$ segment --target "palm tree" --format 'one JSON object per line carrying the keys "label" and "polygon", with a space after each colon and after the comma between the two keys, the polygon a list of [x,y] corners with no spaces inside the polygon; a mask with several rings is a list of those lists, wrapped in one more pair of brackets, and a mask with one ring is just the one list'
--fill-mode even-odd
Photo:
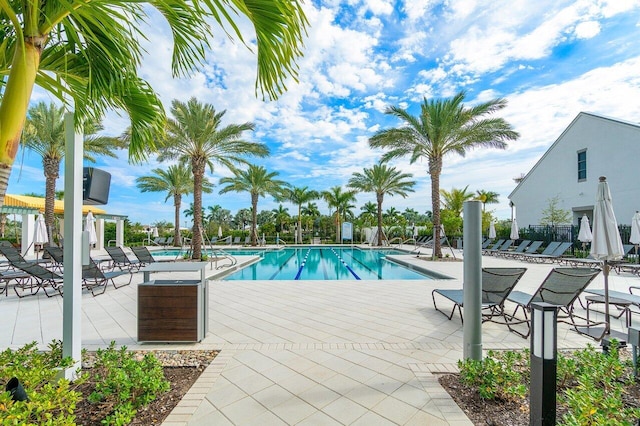
{"label": "palm tree", "polygon": [[301,213],[305,218],[305,223],[307,231],[310,226],[313,230],[313,225],[316,219],[321,216],[319,209],[316,203],[309,202],[306,206],[302,207]]}
{"label": "palm tree", "polygon": [[251,198],[252,213],[251,246],[257,246],[257,205],[260,196],[271,195],[275,197],[281,196],[283,190],[289,186],[286,182],[275,179],[279,172],[269,172],[263,166],[249,165],[247,170],[233,169],[235,177],[224,177],[220,179],[220,185],[228,185],[221,189],[219,193],[222,194],[229,192],[250,192]]}
{"label": "palm tree", "polygon": [[[220,128],[222,118],[227,111],[216,112],[212,105],[199,103],[195,98],[191,98],[186,104],[175,99],[172,104],[171,112],[174,118],[168,119],[166,133],[160,144],[161,153],[159,157],[160,161],[177,158],[180,162],[191,165],[194,184],[194,224],[202,224],[202,183],[207,166],[213,173],[214,163],[221,164],[232,169],[238,164],[247,164],[245,157],[250,156],[264,157],[270,153],[265,144],[245,141],[241,139],[243,132],[254,128],[253,123],[231,124]],[[192,243],[193,247],[192,259],[201,259],[202,232],[199,226],[194,226]]]}
{"label": "palm tree", "polygon": [[378,230],[377,241],[377,245],[381,246],[383,241],[382,234],[382,206],[385,195],[399,195],[406,198],[408,192],[414,192],[413,187],[416,181],[408,180],[414,176],[411,174],[403,173],[394,167],[389,167],[384,164],[376,164],[370,169],[364,168],[363,173],[357,172],[353,174],[348,183],[348,187],[364,192],[372,192],[376,195],[377,207],[377,226]]}
{"label": "palm tree", "polygon": [[301,219],[302,213],[302,205],[311,201],[319,198],[320,194],[314,190],[310,190],[306,187],[296,187],[286,190],[282,198],[289,201],[298,207],[297,233],[296,237],[297,243],[302,243],[302,223]]}
{"label": "palm tree", "polygon": [[276,225],[276,231],[280,232],[284,230],[284,225],[289,223],[291,217],[288,212],[288,208],[283,207],[281,203],[277,209],[273,209],[272,211]]}
{"label": "palm tree", "polygon": [[483,205],[483,213],[485,210],[486,204],[494,204],[499,203],[499,194],[493,191],[477,190],[475,199],[481,201]]}
{"label": "palm tree", "polygon": [[[17,1],[2,2],[0,17],[3,38],[0,47],[1,98],[0,107],[0,207],[3,201],[34,85],[38,85],[66,104],[75,105],[76,122],[97,121],[110,109],[125,110],[131,121],[130,157],[135,160],[144,159],[154,144],[153,136],[164,126],[164,109],[158,96],[146,81],[139,77],[138,71],[144,51],[139,41],[146,38],[137,23],[146,20],[152,9],[165,19],[173,35],[172,73],[176,76],[187,76],[206,62],[205,54],[215,30],[209,23],[211,16],[230,38],[238,40],[257,53],[256,91],[264,97],[275,98],[286,90],[285,81],[291,77],[296,81],[298,69],[294,61],[302,54],[303,37],[308,23],[299,0],[245,1],[210,0],[205,2],[117,0],[93,1],[77,0],[55,1]],[[251,23],[250,40],[245,41],[235,20]]]}
{"label": "palm tree", "polygon": [[370,226],[377,218],[377,210],[378,208],[376,203],[371,202],[367,202],[359,209],[363,212],[360,215],[360,217],[366,225]]}
{"label": "palm tree", "polygon": [[468,184],[465,188],[461,189],[453,188],[450,192],[441,188],[440,193],[443,199],[442,203],[444,209],[448,209],[455,213],[456,217],[460,217],[464,206],[464,202],[474,198],[474,194],[470,192],[467,192]]}
{"label": "palm tree", "polygon": [[[65,141],[64,108],[41,102],[30,108],[24,131],[21,138],[21,144],[28,149],[36,153],[42,158],[43,170],[45,178],[45,222],[47,226],[49,241],[53,241],[54,207],[56,196],[56,181],[60,173],[60,164],[65,155]],[[123,143],[115,138],[93,136],[97,132],[103,129],[99,123],[85,123],[84,149],[84,158],[91,162],[95,162],[94,154],[112,157],[118,157],[113,150],[125,147]]]}
{"label": "palm tree", "polygon": [[423,158],[427,158],[431,185],[432,210],[434,229],[434,257],[442,257],[440,242],[440,177],[443,165],[443,159],[449,152],[464,156],[467,150],[480,147],[506,148],[508,140],[516,140],[519,136],[503,118],[486,118],[490,115],[504,108],[507,103],[505,99],[494,99],[469,108],[464,105],[465,92],[460,92],[451,98],[432,100],[424,99],[421,105],[421,112],[419,116],[413,116],[406,109],[391,106],[385,112],[396,117],[404,122],[404,126],[379,131],[368,140],[372,148],[382,148],[387,150],[381,160],[386,161],[396,158],[408,156],[411,164]]}
{"label": "palm tree", "polygon": [[[182,198],[183,195],[187,195],[193,192],[193,180],[190,168],[182,164],[170,165],[167,170],[157,168],[152,170],[153,175],[146,176],[142,176],[136,179],[137,187],[143,192],[167,192],[165,202],[171,197],[173,197],[174,205],[174,245],[181,246],[180,221],[180,213]],[[212,192],[213,185],[206,177],[203,181],[203,191],[208,193]]]}
{"label": "palm tree", "polygon": [[336,241],[341,242],[341,224],[349,215],[350,210],[355,207],[352,203],[356,201],[355,192],[353,191],[347,191],[343,192],[341,186],[335,186],[321,193],[322,198],[326,201],[330,209],[335,207],[334,220],[336,227]]}

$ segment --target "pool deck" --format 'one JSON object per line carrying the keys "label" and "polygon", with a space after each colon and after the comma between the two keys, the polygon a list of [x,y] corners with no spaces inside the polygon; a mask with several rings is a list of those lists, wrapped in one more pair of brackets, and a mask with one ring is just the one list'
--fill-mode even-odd
{"label": "pool deck", "polygon": [[[132,285],[116,289],[109,287],[105,294],[95,297],[86,292],[82,298],[82,346],[90,350],[105,347],[112,341],[130,348],[169,350],[188,349],[217,349],[220,353],[165,421],[166,425],[471,425],[470,421],[437,382],[438,373],[456,371],[456,362],[463,357],[463,328],[458,316],[449,321],[432,307],[431,292],[434,288],[462,288],[463,262],[429,262],[411,255],[404,259],[454,279],[447,280],[363,281],[210,281],[209,332],[202,342],[195,344],[137,344],[136,339],[137,284],[142,283],[142,274],[134,274]],[[17,348],[34,340],[44,348],[51,339],[62,339],[62,298],[39,295],[19,299],[11,288],[8,297],[0,295],[4,332],[0,334],[0,348]],[[486,323],[482,326],[483,350],[528,348],[529,343],[500,324]],[[522,266],[529,268],[516,289],[533,292],[554,265],[525,263],[483,256],[483,266],[507,267]],[[579,348],[593,342],[561,324],[558,331],[559,348]],[[640,278],[628,274],[610,275],[610,289],[626,292],[629,285],[640,285]],[[591,288],[603,288],[603,276],[599,274]],[[622,320],[612,319],[612,328],[622,330]]]}

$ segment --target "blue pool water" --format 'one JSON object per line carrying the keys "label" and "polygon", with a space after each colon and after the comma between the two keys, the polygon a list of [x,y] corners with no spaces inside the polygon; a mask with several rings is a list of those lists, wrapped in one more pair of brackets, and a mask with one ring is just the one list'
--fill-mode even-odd
{"label": "blue pool water", "polygon": [[335,247],[305,247],[303,248],[287,248],[280,250],[265,251],[262,258],[259,262],[244,268],[224,278],[224,280],[381,280],[400,279],[404,280],[419,279],[431,279],[429,277],[385,259],[387,254],[407,254],[396,250],[381,250]]}

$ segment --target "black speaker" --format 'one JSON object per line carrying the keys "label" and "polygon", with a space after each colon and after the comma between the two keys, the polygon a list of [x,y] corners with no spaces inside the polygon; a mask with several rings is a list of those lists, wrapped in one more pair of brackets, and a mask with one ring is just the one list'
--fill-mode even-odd
{"label": "black speaker", "polygon": [[108,203],[111,176],[109,173],[102,170],[90,167],[83,167],[83,205],[103,205]]}

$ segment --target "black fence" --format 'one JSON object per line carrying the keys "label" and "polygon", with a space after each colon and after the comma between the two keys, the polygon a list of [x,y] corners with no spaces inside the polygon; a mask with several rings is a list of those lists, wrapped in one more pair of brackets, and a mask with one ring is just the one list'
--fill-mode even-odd
{"label": "black fence", "polygon": [[[540,240],[547,244],[552,241],[574,242],[574,247],[579,247],[582,243],[578,241],[579,226],[571,225],[557,225],[553,226],[549,225],[530,225],[529,227],[520,229],[520,239],[528,239],[533,241]],[[623,244],[630,244],[629,240],[631,231],[630,225],[619,225],[618,227]]]}

